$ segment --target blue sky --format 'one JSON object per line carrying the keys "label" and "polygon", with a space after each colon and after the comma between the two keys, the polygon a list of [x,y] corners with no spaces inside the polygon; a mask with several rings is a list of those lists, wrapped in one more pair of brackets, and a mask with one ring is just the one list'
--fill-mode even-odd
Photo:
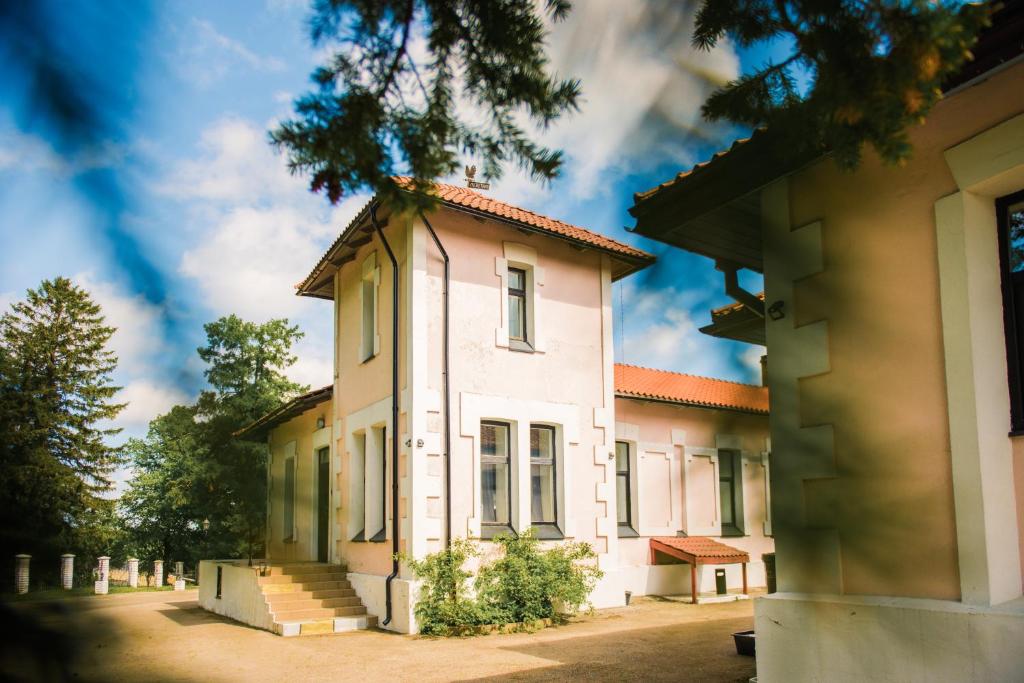
{"label": "blue sky", "polygon": [[[118,421],[128,435],[143,435],[148,420],[177,402],[190,400],[203,385],[202,365],[194,351],[204,340],[202,324],[231,312],[256,321],[285,316],[305,329],[293,378],[316,387],[330,382],[330,305],[293,296],[291,285],[302,278],[366,197],[350,197],[335,207],[307,192],[304,179],[291,177],[267,143],[266,131],[289,114],[292,100],[307,88],[309,74],[324,54],[311,48],[306,31],[307,4],[291,0],[264,2],[186,2],[93,6],[69,2],[54,23],[96,75],[95,92],[112,106],[98,145],[70,151],[32,112],[27,87],[9,69],[0,73],[5,102],[0,108],[0,248],[5,262],[0,274],[0,304],[5,306],[45,278],[68,275],[92,291],[118,329],[113,344],[122,361],[116,377],[130,406]],[[554,28],[549,49],[558,73],[582,79],[583,110],[544,133],[544,141],[564,149],[567,161],[561,178],[544,188],[511,173],[492,186],[491,196],[622,239],[659,255],[658,265],[616,286],[617,360],[742,381],[756,381],[760,349],[703,336],[696,328],[708,322],[708,309],[728,302],[711,261],[629,235],[631,196],[704,159],[742,132],[703,124],[698,110],[712,82],[729,78],[768,59],[766,51],[739,54],[727,44],[709,54],[696,54],[688,47],[691,17],[668,2],[579,1],[568,22]],[[756,276],[746,278],[748,287],[759,287]]]}

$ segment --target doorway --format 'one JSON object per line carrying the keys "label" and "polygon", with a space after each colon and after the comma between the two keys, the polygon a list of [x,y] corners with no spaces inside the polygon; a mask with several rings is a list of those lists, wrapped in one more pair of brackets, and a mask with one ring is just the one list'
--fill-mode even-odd
{"label": "doorway", "polygon": [[328,562],[330,491],[330,463],[329,448],[325,447],[317,450],[317,561],[324,563]]}

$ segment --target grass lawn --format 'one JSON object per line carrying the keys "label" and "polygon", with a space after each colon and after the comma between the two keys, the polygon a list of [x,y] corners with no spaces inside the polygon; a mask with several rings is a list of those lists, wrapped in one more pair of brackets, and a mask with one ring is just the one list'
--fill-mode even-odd
{"label": "grass lawn", "polygon": [[[93,585],[76,587],[70,590],[55,588],[31,591],[25,594],[6,594],[0,595],[0,600],[7,602],[23,602],[55,600],[91,596],[95,595]],[[168,585],[159,587],[143,587],[133,588],[126,586],[109,586],[109,594],[173,591],[173,586]],[[186,584],[186,590],[193,590],[199,586],[193,584]]]}

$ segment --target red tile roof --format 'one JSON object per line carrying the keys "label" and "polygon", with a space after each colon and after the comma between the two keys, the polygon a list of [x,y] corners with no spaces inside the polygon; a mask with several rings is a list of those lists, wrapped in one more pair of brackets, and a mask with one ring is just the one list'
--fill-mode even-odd
{"label": "red tile roof", "polygon": [[623,364],[615,364],[615,393],[621,397],[663,401],[688,405],[736,410],[756,413],[767,414],[769,409],[768,389],[764,387]]}
{"label": "red tile roof", "polygon": [[[470,209],[532,227],[547,232],[591,245],[600,249],[653,262],[654,256],[639,249],[605,236],[580,227],[502,202],[465,187],[441,183],[435,183],[436,194],[441,201],[449,205]],[[395,179],[400,187],[407,188],[411,187],[412,179],[407,177],[400,177]]]}
{"label": "red tile roof", "polygon": [[686,560],[694,559],[697,564],[705,564],[741,562],[749,562],[749,553],[706,537],[652,537],[649,544],[653,549],[671,554]]}

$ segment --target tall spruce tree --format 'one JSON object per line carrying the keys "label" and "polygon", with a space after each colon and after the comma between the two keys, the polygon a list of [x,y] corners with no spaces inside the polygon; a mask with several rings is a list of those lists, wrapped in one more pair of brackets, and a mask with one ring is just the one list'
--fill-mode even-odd
{"label": "tall spruce tree", "polygon": [[325,192],[332,203],[344,194],[368,188],[394,205],[431,201],[427,196],[401,193],[390,177],[397,173],[410,174],[421,184],[458,171],[462,153],[481,158],[485,178],[500,178],[503,161],[516,164],[538,180],[553,179],[562,163],[562,153],[536,144],[524,131],[521,116],[542,127],[577,107],[579,83],[552,76],[544,49],[546,30],[543,13],[557,21],[565,17],[571,4],[566,0],[460,0],[315,0],[311,24],[313,43],[332,49],[331,58],[311,75],[316,89],[294,103],[298,117],[281,125],[270,134],[274,143],[287,152],[290,169],[311,175],[311,190]]}
{"label": "tall spruce tree", "polygon": [[0,542],[6,557],[14,551],[50,555],[76,546],[103,504],[98,495],[111,488],[110,476],[120,457],[120,451],[107,441],[121,430],[102,426],[117,416],[124,406],[112,400],[119,389],[110,382],[118,360],[107,344],[115,330],[106,324],[100,309],[87,292],[64,277],[44,281],[0,318],[0,513]]}

